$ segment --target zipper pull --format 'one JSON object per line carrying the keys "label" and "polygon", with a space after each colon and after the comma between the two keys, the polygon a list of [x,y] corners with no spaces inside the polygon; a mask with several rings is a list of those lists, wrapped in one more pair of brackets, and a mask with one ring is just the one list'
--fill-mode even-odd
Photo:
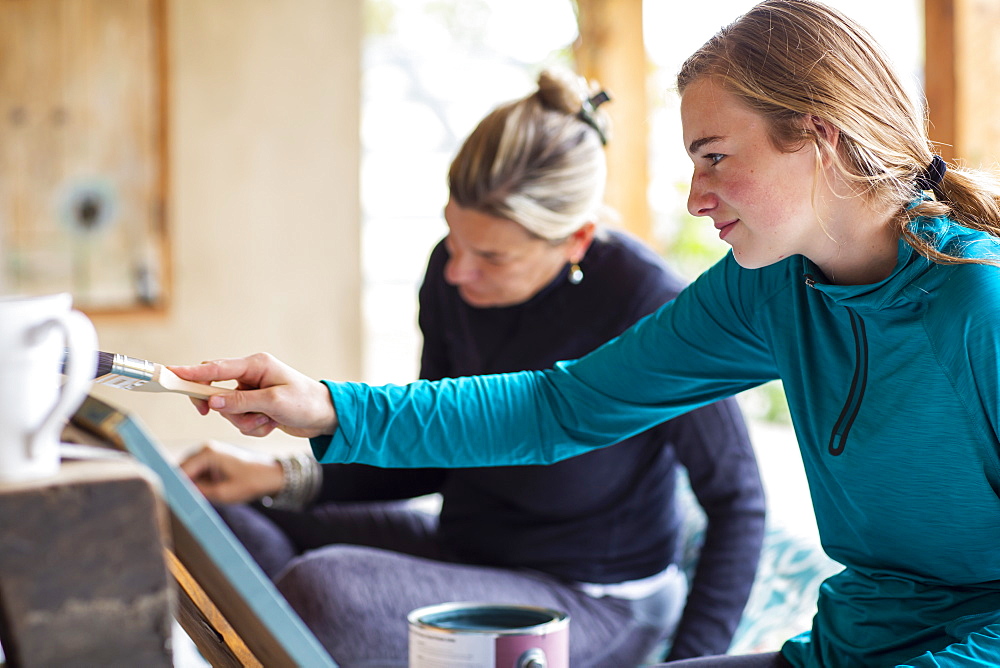
{"label": "zipper pull", "polygon": [[816,280],[811,274],[804,274],[804,280],[806,285],[811,288],[815,288]]}

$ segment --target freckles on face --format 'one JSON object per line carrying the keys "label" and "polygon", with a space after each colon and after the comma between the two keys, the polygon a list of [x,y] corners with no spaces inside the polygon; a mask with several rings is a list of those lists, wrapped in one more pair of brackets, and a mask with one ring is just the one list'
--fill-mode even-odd
{"label": "freckles on face", "polygon": [[734,178],[727,186],[725,198],[735,217],[740,221],[726,240],[732,245],[735,259],[746,268],[758,268],[776,262],[801,251],[802,212],[797,209],[798,198],[790,195],[784,188],[790,176],[781,170],[771,170],[770,175],[764,170],[748,170],[744,178]]}
{"label": "freckles on face", "polygon": [[816,157],[808,147],[791,153],[780,150],[770,139],[768,120],[710,78],[694,82],[686,89],[682,98],[682,119],[685,143],[694,166],[689,208],[692,214],[711,217],[723,240],[733,247],[734,254],[741,265],[748,267],[764,266],[802,250],[808,242],[807,233],[813,229],[815,220],[811,196]]}
{"label": "freckles on face", "polygon": [[781,170],[773,170],[771,174],[759,169],[748,169],[744,175],[735,177],[727,183],[726,195],[742,218],[751,220],[754,226],[762,231],[782,226],[782,222],[791,211],[793,199],[781,188],[782,181],[789,177]]}

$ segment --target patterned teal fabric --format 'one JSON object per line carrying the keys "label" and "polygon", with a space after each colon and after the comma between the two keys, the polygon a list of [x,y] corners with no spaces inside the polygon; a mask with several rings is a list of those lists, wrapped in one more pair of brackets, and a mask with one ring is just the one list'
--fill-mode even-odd
{"label": "patterned teal fabric", "polygon": [[739,654],[778,650],[787,639],[811,628],[817,605],[818,589],[823,580],[843,568],[824,554],[818,545],[796,536],[781,527],[769,526],[766,533],[758,574],[729,652]]}
{"label": "patterned teal fabric", "polygon": [[[729,654],[744,654],[779,650],[787,639],[811,628],[813,617],[816,613],[818,590],[822,581],[843,568],[822,552],[817,539],[810,540],[785,527],[774,525],[769,518],[758,573],[742,618],[729,650]],[[690,488],[686,474],[682,470],[678,483],[678,500],[685,517],[685,539],[682,566],[689,578],[693,576],[699,550],[704,537],[705,517]]]}

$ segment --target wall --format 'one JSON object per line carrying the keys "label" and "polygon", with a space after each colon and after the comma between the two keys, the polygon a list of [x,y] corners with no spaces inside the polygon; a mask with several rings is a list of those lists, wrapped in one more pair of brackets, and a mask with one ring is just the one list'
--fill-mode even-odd
{"label": "wall", "polygon": [[[360,207],[358,194],[361,0],[166,0],[168,52],[169,177],[168,220],[173,266],[170,307],[162,315],[94,317],[101,348],[172,365],[267,351],[314,377],[351,380],[360,378]],[[96,386],[94,395],[131,411],[168,445],[210,437],[250,443],[218,416],[201,417],[183,396],[136,393]]]}

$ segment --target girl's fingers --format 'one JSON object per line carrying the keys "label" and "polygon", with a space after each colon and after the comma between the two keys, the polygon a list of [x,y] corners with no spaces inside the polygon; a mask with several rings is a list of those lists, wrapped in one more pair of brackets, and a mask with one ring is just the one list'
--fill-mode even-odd
{"label": "girl's fingers", "polygon": [[211,382],[233,380],[239,380],[248,375],[250,363],[248,358],[230,358],[204,362],[198,365],[176,366],[168,366],[169,369],[183,379],[198,382]]}

